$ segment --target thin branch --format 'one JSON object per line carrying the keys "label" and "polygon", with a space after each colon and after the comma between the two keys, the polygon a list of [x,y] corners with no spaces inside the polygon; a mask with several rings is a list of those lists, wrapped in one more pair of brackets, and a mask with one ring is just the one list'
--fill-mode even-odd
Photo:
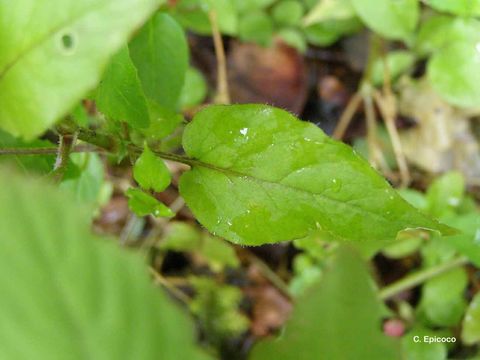
{"label": "thin branch", "polygon": [[374,89],[373,97],[381,113],[385,123],[392,145],[401,177],[401,186],[406,187],[410,183],[411,179],[410,174],[404,153],[402,147],[399,134],[395,124],[396,105],[394,96],[392,94],[383,96],[379,92]]}
{"label": "thin branch", "polygon": [[169,282],[159,273],[154,269],[150,266],[150,272],[154,278],[154,280],[158,283],[162,285],[176,298],[184,303],[188,305],[191,301],[191,299],[180,290],[173,285]]}
{"label": "thin branch", "polygon": [[226,59],[222,37],[219,28],[217,18],[217,14],[215,10],[210,10],[208,13],[209,19],[210,21],[216,56],[217,62],[217,94],[215,99],[215,103],[220,104],[230,104],[230,98],[228,86],[227,67],[226,63]]}
{"label": "thin branch", "polygon": [[[0,148],[0,156],[17,155],[22,155],[26,156],[33,155],[31,156],[38,155],[48,155],[57,154],[59,148],[53,147],[49,147],[27,148],[12,148]],[[103,150],[97,147],[93,147],[90,145],[77,145],[71,149],[71,153],[99,152],[102,152]]]}
{"label": "thin branch", "polygon": [[440,275],[448,271],[465,265],[468,263],[468,259],[464,257],[457,257],[445,263],[419,271],[403,278],[383,288],[379,292],[379,296],[381,300],[386,300],[404,291],[415,287],[423,283],[428,280]]}
{"label": "thin branch", "polygon": [[349,102],[347,106],[342,114],[340,119],[333,133],[332,137],[339,140],[342,139],[355,113],[359,107],[362,101],[362,97],[360,92],[356,92],[352,97]]}

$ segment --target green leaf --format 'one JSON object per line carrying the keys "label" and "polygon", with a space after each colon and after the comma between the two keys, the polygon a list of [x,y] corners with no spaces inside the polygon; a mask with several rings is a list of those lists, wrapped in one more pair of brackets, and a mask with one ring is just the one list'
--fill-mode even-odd
{"label": "green leaf", "polygon": [[365,23],[369,27],[374,31],[387,38],[401,40],[409,42],[411,39],[419,18],[419,5],[418,0],[384,0],[380,1],[376,0],[350,0],[358,15]]}
{"label": "green leaf", "polygon": [[304,25],[306,26],[325,21],[330,20],[344,20],[353,18],[356,14],[350,0],[322,0],[307,14],[303,20]]}
{"label": "green leaf", "polygon": [[[402,344],[402,352],[405,360],[446,360],[448,352],[447,347],[445,343],[436,342],[430,343],[424,342],[424,336],[440,336],[440,334],[431,330],[417,326],[403,336],[401,344]],[[415,336],[418,336],[418,341],[414,341]]]}
{"label": "green leaf", "polygon": [[480,101],[480,73],[479,69],[480,59],[478,42],[458,42],[450,45],[444,48],[433,56],[428,63],[427,73],[428,77],[434,88],[443,98],[452,104],[460,107],[471,108],[477,107]]}
{"label": "green leaf", "polygon": [[463,315],[466,305],[464,297],[464,292],[468,283],[467,275],[464,269],[460,268],[448,272],[430,280],[425,283],[422,288],[422,293],[420,302],[418,306],[418,311],[426,318],[428,323],[437,326],[454,326],[460,321]]}
{"label": "green leaf", "polygon": [[442,15],[436,15],[429,18],[421,25],[415,43],[415,50],[421,55],[426,55],[443,50],[445,48],[454,43],[466,43],[475,42],[480,39],[479,30],[480,32],[480,24],[477,20],[473,19],[456,18]]}
{"label": "green leaf", "polygon": [[480,15],[480,0],[427,0],[428,5],[437,10],[450,13],[461,16],[476,16]]}
{"label": "green leaf", "polygon": [[158,13],[143,27],[130,44],[130,55],[137,69],[140,80],[147,98],[154,100],[160,105],[168,109],[176,110],[181,91],[183,87],[185,75],[188,65],[188,48],[184,32],[178,23],[169,15],[162,13]]}
{"label": "green leaf", "polygon": [[451,247],[461,254],[465,256],[474,264],[478,267],[480,267],[480,215],[477,209],[476,211],[462,215],[455,215],[445,219],[449,225],[461,230],[462,234],[447,237],[443,240],[447,245]]}
{"label": "green leaf", "polygon": [[2,233],[0,240],[0,276],[2,319],[0,323],[0,359],[156,359],[175,360],[179,358],[179,350],[186,359],[208,359],[193,346],[193,328],[185,314],[174,304],[164,292],[152,287],[144,262],[140,257],[120,249],[110,240],[99,239],[91,235],[88,212],[73,202],[66,201],[65,195],[42,182],[28,181],[3,169],[0,178],[0,187],[9,190],[0,192],[0,226]]}
{"label": "green leaf", "polygon": [[261,11],[257,11],[252,13],[245,17],[241,18],[239,26],[239,36],[241,40],[249,42],[254,42],[260,45],[264,46],[268,46],[271,44],[273,33],[274,28],[273,23],[271,19],[265,12]]}
{"label": "green leaf", "polygon": [[150,118],[150,126],[145,129],[141,129],[141,133],[146,137],[148,141],[157,142],[155,141],[163,140],[167,136],[173,133],[175,130],[184,119],[182,115],[179,114],[172,110],[167,109],[158,105],[153,101],[148,101],[148,106]]}
{"label": "green leaf", "polygon": [[133,188],[129,188],[125,193],[129,198],[128,203],[129,207],[135,214],[139,216],[143,216],[152,215],[156,217],[171,217],[175,215],[172,210],[152,196],[146,193],[139,189]]}
{"label": "green leaf", "polygon": [[278,31],[277,35],[288,45],[296,49],[301,53],[305,53],[307,49],[307,44],[305,34],[301,31],[295,28],[285,28]]}
{"label": "green leaf", "polygon": [[159,248],[163,250],[170,250],[178,252],[195,251],[200,248],[201,244],[201,235],[199,231],[193,226],[187,223],[183,222],[170,222],[168,229],[165,236],[159,245]]}
{"label": "green leaf", "polygon": [[223,106],[209,106],[197,113],[192,122],[188,124],[184,132],[183,143],[186,154],[193,158],[191,170],[184,173],[180,180],[180,192],[199,221],[209,230],[233,242],[246,245],[259,245],[304,237],[313,230],[320,228],[342,239],[361,241],[378,241],[393,240],[401,229],[420,227],[449,232],[449,228],[432,220],[405,202],[371,166],[348,146],[329,138],[313,124],[300,121],[286,111],[263,105],[241,105]]}
{"label": "green leaf", "polygon": [[2,17],[0,24],[0,127],[14,135],[31,139],[41,134],[56,121],[69,112],[87,91],[95,87],[110,57],[118,50],[135,28],[141,25],[162,1],[158,0],[80,0],[76,1],[54,0],[17,0],[14,7],[10,2],[0,2],[0,13]]}
{"label": "green leaf", "polygon": [[298,1],[292,0],[282,0],[275,5],[272,10],[272,16],[275,22],[281,25],[291,26],[298,25],[303,15],[304,11],[302,4]]}
{"label": "green leaf", "polygon": [[463,321],[462,332],[461,336],[464,343],[468,345],[472,345],[476,343],[480,342],[480,295],[478,292],[469,305],[466,312],[465,317]]}
{"label": "green leaf", "polygon": [[189,305],[192,312],[199,320],[201,326],[210,343],[217,345],[221,344],[223,340],[229,337],[236,337],[248,330],[249,322],[247,317],[238,310],[239,305],[243,295],[241,290],[234,286],[218,284],[215,280],[205,277],[192,277],[190,280],[195,290],[196,295]]}
{"label": "green leaf", "polygon": [[340,248],[331,264],[326,269],[319,284],[311,288],[302,296],[298,300],[291,316],[282,335],[279,339],[259,342],[252,350],[251,360],[275,359],[277,360],[306,359],[368,359],[372,360],[399,359],[399,348],[394,340],[382,334],[381,330],[382,304],[378,299],[376,290],[363,262],[353,253],[347,249]]}
{"label": "green leaf", "polygon": [[465,181],[462,174],[459,172],[453,171],[443,175],[435,180],[427,190],[427,211],[435,217],[439,217],[455,210],[461,204],[465,190]]}
{"label": "green leaf", "polygon": [[97,205],[99,201],[99,197],[104,181],[104,172],[103,163],[97,154],[93,153],[87,153],[83,154],[70,154],[71,161],[81,170],[80,175],[76,178],[63,180],[59,187],[66,190],[72,195],[68,200],[75,202]]}
{"label": "green leaf", "polygon": [[233,2],[238,12],[242,14],[248,14],[251,12],[258,10],[264,9],[275,3],[276,0],[235,0],[231,1]]}
{"label": "green leaf", "polygon": [[170,172],[162,159],[154,154],[146,144],[141,155],[134,164],[133,173],[134,178],[141,187],[146,190],[153,190],[156,192],[161,192],[167,188],[171,181],[171,176]]}
{"label": "green leaf", "polygon": [[191,108],[200,104],[204,101],[207,94],[207,85],[204,77],[200,71],[190,66],[187,70],[185,80],[184,86],[181,93],[179,101],[181,109],[186,109]]}
{"label": "green leaf", "polygon": [[[407,71],[413,66],[415,62],[415,57],[410,51],[400,50],[389,52],[386,58],[387,63],[390,76],[393,81],[394,81],[401,75]],[[371,78],[373,84],[378,86],[383,84],[384,80],[384,59],[377,59],[373,64]]]}
{"label": "green leaf", "polygon": [[120,121],[125,121],[134,128],[146,128],[149,124],[149,116],[146,99],[144,93],[137,75],[136,69],[130,58],[128,48],[125,46],[114,56],[105,73],[96,94],[96,103],[99,110],[109,118]]}
{"label": "green leaf", "polygon": [[353,18],[341,20],[330,20],[308,26],[305,29],[305,33],[308,41],[313,44],[319,46],[328,46],[334,43],[343,36],[357,32],[362,28],[362,24],[357,17],[353,17]]}

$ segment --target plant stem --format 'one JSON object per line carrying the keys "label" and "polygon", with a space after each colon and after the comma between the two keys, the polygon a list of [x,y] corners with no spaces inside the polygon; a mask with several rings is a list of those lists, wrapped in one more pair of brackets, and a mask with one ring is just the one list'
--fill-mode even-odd
{"label": "plant stem", "polygon": [[385,300],[390,298],[406,290],[417,286],[430,279],[440,275],[450,270],[467,264],[469,260],[465,257],[457,257],[442,264],[424,269],[403,278],[383,288],[379,292],[380,299]]}
{"label": "plant stem", "polygon": [[72,150],[75,144],[76,140],[76,134],[62,134],[59,139],[59,143],[58,150],[53,172],[52,171],[51,176],[56,182],[60,182],[63,178],[68,165],[69,157]]}
{"label": "plant stem", "polygon": [[[40,147],[38,148],[0,148],[0,156],[5,155],[3,156],[14,155],[26,155],[24,156],[33,155],[50,155],[59,153],[57,147]],[[101,149],[89,146],[90,145],[79,145],[71,148],[71,153],[96,152],[102,151]]]}
{"label": "plant stem", "polygon": [[191,301],[191,299],[180,290],[178,289],[164,278],[163,276],[154,269],[150,267],[150,272],[154,278],[155,282],[156,282],[162,285],[168,290],[169,290],[172,295],[179,300],[188,305]]}
{"label": "plant stem", "polygon": [[230,104],[230,99],[228,85],[227,68],[226,63],[226,59],[222,37],[219,28],[217,18],[217,14],[214,10],[210,10],[208,14],[211,26],[214,43],[215,51],[217,62],[217,93],[215,103],[220,104]]}

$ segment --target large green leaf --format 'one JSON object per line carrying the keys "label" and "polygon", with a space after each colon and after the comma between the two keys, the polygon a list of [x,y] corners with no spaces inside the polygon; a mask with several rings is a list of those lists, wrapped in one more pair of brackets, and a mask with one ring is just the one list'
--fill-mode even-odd
{"label": "large green leaf", "polygon": [[131,57],[135,65],[146,96],[165,108],[174,109],[177,107],[181,91],[183,87],[185,76],[188,66],[188,49],[184,31],[176,21],[169,15],[163,13],[159,13],[149,21],[136,36],[130,44],[130,51]]}
{"label": "large green leaf", "polygon": [[278,340],[261,342],[253,350],[251,360],[262,360],[266,359],[287,360],[295,359],[302,360],[335,359],[351,360],[364,359],[375,360],[398,359],[400,350],[398,344],[381,333],[382,306],[367,270],[361,260],[353,253],[347,249],[340,248],[334,260],[326,270],[319,284],[307,290],[305,294],[299,299],[283,334]]}
{"label": "large green leaf", "polygon": [[96,94],[96,102],[98,109],[108,117],[114,120],[125,121],[135,128],[144,128],[149,126],[149,111],[147,106],[147,102],[136,71],[129,54],[128,48],[126,46],[114,56],[105,73]]}
{"label": "large green leaf", "polygon": [[85,93],[96,85],[110,56],[118,50],[135,28],[139,26],[162,1],[156,0],[18,0],[14,2],[0,1],[0,127],[15,135],[32,138],[40,134],[70,110]]}
{"label": "large green leaf", "polygon": [[393,240],[401,229],[422,227],[448,232],[448,228],[422,214],[401,198],[377,172],[362,158],[346,145],[331,139],[313,124],[300,121],[286,111],[263,105],[234,105],[230,106],[211,106],[199,112],[185,130],[183,141],[185,152],[194,159],[191,170],[183,174],[180,180],[180,190],[188,205],[201,223],[211,231],[231,241],[242,244],[257,245],[304,237],[313,229],[321,228],[340,238],[351,240]]}
{"label": "large green leaf", "polygon": [[419,5],[418,0],[351,0],[352,5],[360,18],[373,30],[383,36],[393,39],[397,39],[407,41],[411,39],[419,17]]}
{"label": "large green leaf", "polygon": [[0,240],[0,277],[2,320],[0,324],[0,359],[11,359],[206,359],[192,344],[192,328],[186,317],[163,292],[153,288],[147,275],[146,267],[141,258],[120,249],[111,242],[99,239],[90,234],[88,216],[62,194],[43,183],[30,181],[8,174],[2,169],[0,179],[0,188],[9,190],[0,192],[0,226],[2,233]]}

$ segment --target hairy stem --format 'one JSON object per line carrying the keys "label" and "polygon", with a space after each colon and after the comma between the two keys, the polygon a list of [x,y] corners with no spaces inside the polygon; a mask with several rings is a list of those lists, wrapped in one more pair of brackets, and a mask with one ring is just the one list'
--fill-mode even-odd
{"label": "hairy stem", "polygon": [[386,300],[404,291],[417,286],[428,280],[433,278],[453,269],[467,264],[469,260],[465,257],[458,257],[436,266],[427,268],[407,276],[383,288],[379,292],[379,296],[382,300]]}
{"label": "hairy stem", "polygon": [[62,134],[59,139],[59,143],[56,160],[54,165],[54,169],[50,176],[57,182],[60,182],[63,178],[67,168],[70,154],[75,144],[77,138],[76,134]]}
{"label": "hairy stem", "polygon": [[[0,148],[0,156],[5,155],[3,156],[14,155],[26,155],[24,156],[33,155],[50,155],[58,153],[58,148],[54,147],[39,147],[37,148]],[[79,145],[71,148],[71,153],[97,152],[102,151],[102,149],[88,145]]]}

